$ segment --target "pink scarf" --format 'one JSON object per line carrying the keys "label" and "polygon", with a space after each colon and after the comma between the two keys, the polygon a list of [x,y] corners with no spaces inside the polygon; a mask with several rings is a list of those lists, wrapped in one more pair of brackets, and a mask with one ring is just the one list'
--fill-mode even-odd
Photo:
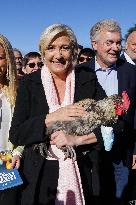
{"label": "pink scarf", "polygon": [[[68,158],[69,159],[64,160],[64,154],[62,150],[57,148],[56,145],[51,145],[49,151],[49,153],[47,159],[50,160],[58,160],[59,162],[59,176],[58,183],[56,200],[55,205],[61,205],[59,204],[70,205],[83,205],[85,204],[83,195],[83,191],[78,167],[77,162],[72,159]],[[71,68],[67,76],[66,81],[66,87],[64,99],[63,103],[60,106],[59,104],[57,95],[52,76],[48,68],[44,65],[41,72],[41,77],[47,101],[49,107],[49,111],[50,113],[55,111],[60,108],[73,103],[74,99],[75,83],[75,73],[73,68]]]}

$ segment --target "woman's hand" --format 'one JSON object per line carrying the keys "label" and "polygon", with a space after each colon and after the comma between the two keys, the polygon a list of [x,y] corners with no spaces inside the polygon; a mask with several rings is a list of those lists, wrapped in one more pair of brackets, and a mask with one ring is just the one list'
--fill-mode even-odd
{"label": "woman's hand", "polygon": [[83,115],[87,113],[86,112],[84,108],[78,105],[68,105],[68,106],[60,108],[54,112],[51,113],[47,115],[45,121],[46,127],[50,127],[54,122],[59,121],[71,121],[75,119],[75,117],[78,117]]}
{"label": "woman's hand", "polygon": [[71,135],[68,135],[66,134],[62,131],[57,131],[51,135],[51,139],[50,144],[55,145],[59,148],[63,148],[62,147],[67,145],[70,146],[74,146],[76,144],[76,140],[75,136]]}
{"label": "woman's hand", "polygon": [[69,146],[73,146],[77,145],[76,146],[80,145],[91,144],[98,142],[97,141],[95,134],[92,132],[91,134],[87,135],[80,136],[70,135],[65,134],[63,131],[57,131],[51,135],[51,139],[50,144],[55,145],[59,148],[63,148],[62,147],[67,145]]}
{"label": "woman's hand", "polygon": [[18,169],[20,166],[20,161],[21,159],[19,155],[14,155],[16,156],[13,156],[11,160],[12,160],[10,167],[11,165],[10,169],[11,167],[11,169],[16,168]]}

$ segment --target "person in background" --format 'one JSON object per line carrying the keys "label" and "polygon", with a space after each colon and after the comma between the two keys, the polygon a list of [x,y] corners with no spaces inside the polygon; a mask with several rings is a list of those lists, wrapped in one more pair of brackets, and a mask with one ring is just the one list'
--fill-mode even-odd
{"label": "person in background", "polygon": [[[121,56],[121,58],[133,65],[134,65],[134,69],[136,69],[136,23],[133,27],[129,28],[127,34],[125,36],[125,48],[124,52]],[[132,200],[136,200],[136,112],[135,110],[134,127],[134,133],[133,133],[135,140],[135,144],[133,154],[132,170],[131,172],[129,182],[130,180],[130,199]]]}
{"label": "person in background", "polygon": [[83,46],[79,44],[78,45],[77,53],[79,54],[80,52],[83,48]]}
{"label": "person in background", "polygon": [[[17,145],[25,145],[24,156],[24,165],[22,171],[25,181],[22,192],[21,203],[23,205],[45,205],[49,204],[80,205],[90,205],[91,199],[91,194],[89,191],[89,183],[91,184],[91,171],[80,173],[77,162],[78,162],[78,158],[82,161],[82,169],[90,166],[87,155],[83,155],[81,150],[79,148],[79,156],[75,161],[72,157],[66,159],[63,150],[63,145],[78,145],[85,146],[84,143],[89,145],[88,151],[92,152],[93,150],[97,149],[97,144],[101,144],[101,135],[100,128],[95,129],[93,132],[87,135],[81,136],[66,135],[62,130],[55,132],[49,137],[46,133],[47,129],[55,122],[59,120],[68,120],[70,121],[86,113],[82,106],[73,105],[73,103],[85,98],[102,99],[105,97],[105,93],[97,81],[96,74],[92,71],[83,69],[79,70],[74,70],[73,62],[77,53],[77,40],[71,28],[63,24],[53,24],[45,29],[41,35],[39,46],[42,57],[44,60],[44,66],[37,71],[25,76],[19,87],[14,114],[12,121],[10,132],[10,138],[11,142]],[[45,153],[46,145],[48,146],[48,152]]]}
{"label": "person in background", "polygon": [[123,56],[124,54],[124,57],[127,61],[128,62],[134,65],[136,65],[136,23],[135,26],[130,28],[125,36],[125,50]]}
{"label": "person in background", "polygon": [[24,74],[22,70],[23,65],[22,64],[23,57],[21,51],[19,49],[15,48],[13,50],[16,64],[17,74],[17,78],[20,80],[23,76]]}
{"label": "person in background", "polygon": [[83,49],[83,46],[79,44],[78,45],[76,53],[77,51],[77,56],[76,54],[73,60],[73,65],[76,66],[77,62],[78,64],[77,60],[79,52]]}
{"label": "person in background", "polygon": [[[136,23],[135,26],[134,26],[130,28],[125,36],[125,48],[124,52],[121,57],[122,58],[126,61],[133,65],[135,65],[134,69],[136,69]],[[133,160],[132,167],[134,169],[136,169],[136,142],[135,145],[133,156]],[[135,138],[136,136],[136,115],[135,113],[134,127],[135,131],[134,132]]]}
{"label": "person in background", "polygon": [[29,74],[33,72],[37,71],[37,70],[42,68],[43,64],[41,57],[41,55],[37,52],[30,52],[26,54],[23,59],[23,69],[24,73]]}
{"label": "person in background", "polygon": [[100,184],[100,190],[102,198],[104,204],[110,205],[117,204],[115,205],[121,204],[126,205],[128,202],[128,179],[130,168],[132,164],[132,158],[133,146],[134,146],[132,133],[136,106],[136,71],[133,65],[119,58],[121,50],[121,42],[122,40],[121,29],[119,25],[116,21],[110,19],[106,19],[96,23],[90,30],[90,36],[92,47],[95,52],[95,57],[88,62],[77,66],[77,69],[85,69],[89,68],[95,71],[99,82],[106,93],[108,97],[113,94],[120,94],[125,90],[128,94],[130,99],[131,105],[126,115],[120,118],[117,125],[113,129],[109,128],[109,134],[114,132],[114,142],[111,151],[106,151],[101,155],[98,154],[98,157],[101,158],[101,167],[96,166],[98,173]]}
{"label": "person in background", "polygon": [[[15,148],[9,141],[9,130],[15,103],[16,97],[16,85],[17,79],[16,72],[16,68],[13,50],[11,45],[7,38],[4,36],[0,34],[0,152],[11,151],[12,155],[12,159],[11,161],[10,168],[16,168],[18,169],[20,165],[20,158],[23,151],[23,147],[19,147]],[[7,205],[11,204],[14,205],[18,205],[17,190],[17,188],[9,188],[11,189],[0,190],[0,204],[3,205]]]}
{"label": "person in background", "polygon": [[83,48],[79,53],[78,55],[77,62],[79,64],[86,62],[91,60],[91,58],[95,57],[95,52],[90,48]]}

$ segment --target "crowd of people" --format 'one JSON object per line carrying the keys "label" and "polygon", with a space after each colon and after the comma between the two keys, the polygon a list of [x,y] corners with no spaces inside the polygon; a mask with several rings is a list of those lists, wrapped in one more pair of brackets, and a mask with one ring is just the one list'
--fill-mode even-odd
{"label": "crowd of people", "polygon": [[[17,168],[23,181],[22,185],[3,190],[0,190],[0,205],[7,205],[103,205],[123,205],[136,204],[136,26],[129,29],[125,37],[125,45],[122,50],[122,37],[121,28],[116,20],[106,19],[96,23],[90,30],[90,48],[85,48],[79,44],[73,30],[68,26],[64,24],[52,24],[43,31],[40,37],[39,44],[39,52],[32,51],[23,56],[19,49],[13,48],[8,40],[5,36],[0,35],[0,104],[1,108],[0,141],[0,151],[11,150],[12,154],[11,169]],[[99,126],[87,135],[76,136],[67,134],[64,130],[59,130],[49,135],[47,131],[57,121],[70,121],[86,115],[86,109],[75,103],[88,98],[96,100],[101,100],[108,96],[116,94],[121,95],[124,90],[129,95],[130,105],[128,111],[118,118],[117,123],[113,123],[108,126]],[[65,148],[70,146],[73,147],[76,157],[65,157]],[[108,141],[105,137],[105,133],[112,137],[112,141]],[[105,139],[111,148],[107,150],[105,146]]]}

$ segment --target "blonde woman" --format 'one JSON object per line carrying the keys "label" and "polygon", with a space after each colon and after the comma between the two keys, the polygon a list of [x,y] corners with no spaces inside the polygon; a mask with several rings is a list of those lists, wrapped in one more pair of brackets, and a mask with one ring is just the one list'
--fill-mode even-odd
{"label": "blonde woman", "polygon": [[[0,36],[0,152],[2,151],[6,151],[11,150],[12,152],[12,157],[11,168],[15,168],[13,167],[19,168],[20,164],[20,160],[21,154],[23,150],[23,147],[19,147],[15,148],[9,141],[9,130],[12,117],[12,115],[15,103],[16,95],[16,70],[14,56],[13,52],[12,47],[8,40],[5,36],[1,35]],[[12,189],[8,189],[1,191],[0,192],[0,204],[3,205],[8,205],[10,204],[15,205],[16,203],[16,199],[17,195],[16,188],[10,188]]]}
{"label": "blonde woman", "polygon": [[[22,81],[18,91],[15,109],[10,132],[10,140],[17,145],[25,145],[24,158],[24,166],[22,171],[26,181],[22,192],[21,203],[23,205],[38,205],[42,204],[59,205],[84,205],[91,204],[90,194],[88,191],[88,185],[91,181],[86,182],[87,177],[85,173],[81,175],[77,162],[70,158],[64,160],[65,157],[62,148],[61,143],[65,141],[65,145],[77,145],[89,144],[92,148],[97,142],[98,132],[90,133],[89,135],[81,136],[74,142],[75,137],[66,135],[63,131],[55,132],[51,137],[51,142],[46,133],[46,128],[48,127],[54,122],[58,120],[72,120],[76,117],[85,114],[85,110],[79,106],[72,104],[76,101],[86,98],[90,98],[99,99],[103,97],[103,93],[102,89],[98,83],[95,73],[90,70],[81,70],[75,71],[73,63],[74,64],[77,52],[77,41],[74,32],[68,26],[61,24],[54,24],[45,29],[40,39],[40,50],[44,63],[42,69],[25,76],[24,80]],[[49,145],[48,155],[44,157],[41,154],[44,143]],[[86,163],[86,157],[82,156],[81,157],[84,163],[83,167]],[[81,179],[84,174],[84,180]],[[36,147],[40,149],[35,149]]]}

